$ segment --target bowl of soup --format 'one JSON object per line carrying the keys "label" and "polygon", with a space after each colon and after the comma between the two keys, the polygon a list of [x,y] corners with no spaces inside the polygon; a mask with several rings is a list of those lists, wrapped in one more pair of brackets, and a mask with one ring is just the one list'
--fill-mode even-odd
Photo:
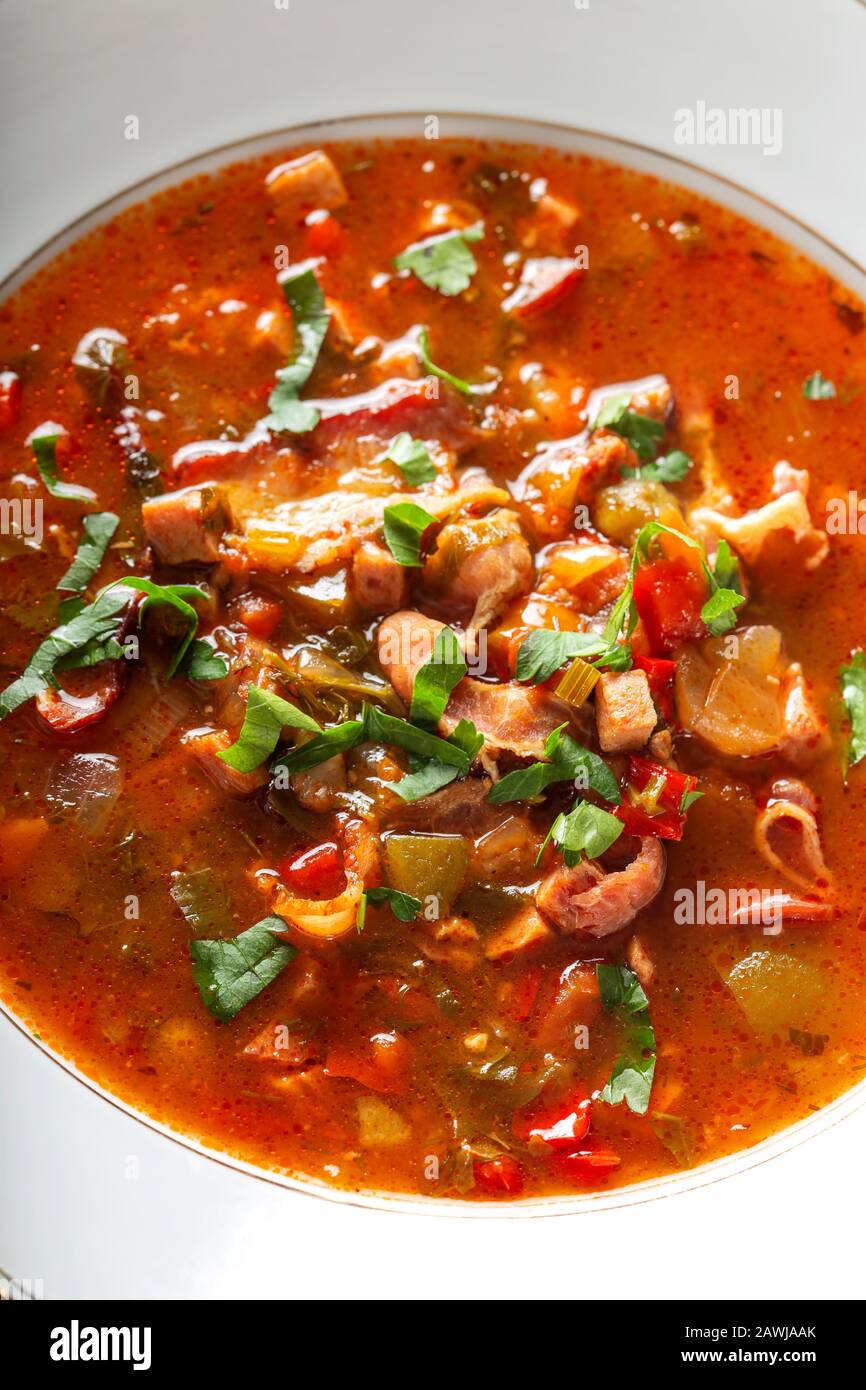
{"label": "bowl of soup", "polygon": [[860,514],[850,470],[865,428],[862,273],[816,237],[741,191],[633,146],[551,127],[467,117],[464,134],[425,140],[420,117],[364,118],[270,135],[173,170],[78,223],[7,282],[0,319],[0,742],[0,999],[8,1014],[82,1079],[165,1133],[274,1181],[362,1201],[448,1210],[573,1210],[677,1190],[768,1156],[858,1104],[866,1039],[856,985],[861,978],[866,658],[859,646]]}

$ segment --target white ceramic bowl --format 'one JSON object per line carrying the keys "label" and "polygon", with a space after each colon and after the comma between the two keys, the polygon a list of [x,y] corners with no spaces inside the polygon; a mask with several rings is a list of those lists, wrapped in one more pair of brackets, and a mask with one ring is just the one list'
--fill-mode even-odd
{"label": "white ceramic bowl", "polygon": [[[785,1261],[784,1193],[798,1194],[800,1230],[827,1205],[827,1189],[817,1184],[824,1162],[843,1174],[840,1195],[860,1167],[854,1160],[866,1134],[863,1112],[853,1114],[866,1097],[866,1084],[855,1088],[818,1114],[742,1154],[678,1175],[599,1194],[528,1201],[504,1208],[420,1199],[342,1194],[320,1185],[267,1175],[180,1138],[101,1093],[92,1083],[27,1036],[8,1018],[0,1020],[0,1075],[4,1085],[3,1138],[7,1160],[0,1170],[0,1266],[21,1278],[43,1279],[46,1293],[231,1294],[291,1294],[306,1286],[306,1277],[280,1256],[284,1239],[302,1246],[305,1269],[318,1293],[358,1289],[358,1269],[378,1269],[383,1294],[406,1288],[398,1261],[407,1261],[427,1297],[447,1275],[461,1287],[456,1296],[472,1297],[471,1267],[482,1249],[491,1264],[484,1296],[495,1296],[511,1276],[526,1295],[526,1272],[539,1245],[555,1254],[535,1272],[537,1294],[571,1278],[575,1295],[589,1266],[603,1288],[623,1290],[610,1242],[663,1241],[655,1268],[664,1270],[670,1255],[688,1245],[694,1228],[678,1195],[700,1203],[698,1221],[729,1236],[743,1207],[749,1215],[748,1241],[772,1215],[780,1186],[784,1197],[765,1255],[776,1270],[775,1292],[799,1290],[792,1258]],[[520,140],[578,149],[659,175],[722,202],[795,244],[865,298],[866,277],[846,254],[742,187],[643,147],[553,124],[488,116],[447,114],[440,109],[441,133]],[[423,112],[335,121],[283,130],[219,150],[137,185],[57,236],[12,276],[4,294],[70,239],[160,186],[258,150],[323,139],[420,133]],[[671,1293],[695,1292],[691,1272],[673,1258],[666,1283]],[[712,1266],[699,1258],[710,1288],[730,1265],[721,1239]],[[581,1272],[565,1258],[562,1241],[576,1242],[589,1256]],[[537,1223],[519,1217],[579,1214],[582,1222]],[[839,240],[853,248],[850,225],[840,223]],[[335,1240],[342,1246],[341,1262],[328,1258]],[[620,15],[634,17],[629,3],[619,0]],[[804,1181],[813,1207],[802,1212]],[[755,1261],[748,1276],[757,1289]]]}

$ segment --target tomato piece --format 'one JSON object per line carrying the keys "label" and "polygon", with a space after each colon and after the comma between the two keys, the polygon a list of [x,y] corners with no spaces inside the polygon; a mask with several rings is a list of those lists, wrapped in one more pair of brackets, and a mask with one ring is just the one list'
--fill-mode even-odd
{"label": "tomato piece", "polygon": [[589,1129],[591,1117],[591,1100],[585,1087],[577,1087],[569,1096],[559,1101],[533,1105],[515,1113],[512,1122],[514,1135],[523,1142],[533,1142],[537,1145],[543,1144],[553,1151],[572,1150],[586,1135]]}
{"label": "tomato piece", "polygon": [[404,1036],[392,1031],[377,1033],[358,1046],[335,1043],[328,1048],[325,1067],[328,1076],[352,1080],[369,1089],[381,1093],[404,1094],[408,1087],[408,1077],[413,1054],[411,1045]]}
{"label": "tomato piece", "polygon": [[639,566],[634,577],[634,600],[652,651],[666,653],[678,642],[696,640],[708,634],[700,615],[706,596],[706,585],[702,576],[682,557],[655,561]]}
{"label": "tomato piece", "polygon": [[266,640],[270,638],[278,626],[282,616],[282,609],[278,601],[259,593],[251,592],[240,597],[233,606],[234,615],[247,629],[251,635]]}
{"label": "tomato piece", "polygon": [[505,1195],[512,1196],[517,1195],[523,1190],[524,1180],[523,1169],[517,1161],[508,1155],[503,1155],[493,1160],[476,1160],[473,1164],[473,1172],[476,1185],[481,1191],[498,1196]]}
{"label": "tomato piece", "polygon": [[526,259],[522,269],[520,283],[502,304],[503,313],[523,317],[551,309],[566,296],[583,276],[584,271],[570,258],[548,256]]}
{"label": "tomato piece", "polygon": [[53,733],[74,734],[101,721],[116,702],[123,690],[124,674],[121,662],[113,661],[93,667],[90,671],[74,673],[75,691],[47,687],[37,695],[35,703],[38,716]]}
{"label": "tomato piece", "polygon": [[315,256],[334,256],[342,250],[346,237],[346,231],[339,221],[323,210],[323,216],[316,212],[310,214],[307,220],[306,241],[309,254]]}
{"label": "tomato piece", "polygon": [[346,886],[340,849],[335,842],[326,842],[290,856],[279,865],[280,876],[292,893],[299,897],[328,899],[338,896]]}
{"label": "tomato piece", "polygon": [[673,692],[673,681],[677,664],[671,659],[634,655],[633,664],[635,669],[643,670],[646,675],[650,691],[663,717],[668,724],[673,723],[674,717]]}
{"label": "tomato piece", "polygon": [[621,1163],[621,1158],[610,1149],[593,1140],[586,1140],[581,1148],[557,1156],[556,1167],[563,1178],[584,1181],[604,1178]]}
{"label": "tomato piece", "polygon": [[12,428],[17,423],[20,413],[22,392],[21,381],[17,374],[11,371],[0,372],[0,431],[5,431]]}

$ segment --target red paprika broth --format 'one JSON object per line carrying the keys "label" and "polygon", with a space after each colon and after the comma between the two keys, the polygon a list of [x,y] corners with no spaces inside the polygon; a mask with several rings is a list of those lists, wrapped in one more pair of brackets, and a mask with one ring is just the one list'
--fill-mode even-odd
{"label": "red paprika broth", "polygon": [[[626,1184],[737,1152],[814,1111],[860,1080],[866,1056],[860,985],[864,975],[862,769],[843,775],[848,732],[837,676],[858,645],[863,563],[857,535],[825,535],[826,502],[855,486],[866,415],[861,306],[824,272],[756,227],[693,194],[613,166],[537,148],[423,141],[336,146],[306,162],[294,150],[195,178],[126,211],[57,257],[0,310],[0,468],[5,499],[42,505],[43,536],[0,535],[2,687],[0,990],[5,1004],[49,1045],[123,1099],[218,1150],[339,1186],[493,1200]],[[77,553],[87,515],[116,514],[84,569],[70,670],[45,657],[26,691],[16,683],[77,592],[56,589]],[[737,894],[763,889],[767,920],[743,923]],[[53,471],[94,495],[72,501],[48,491]],[[301,748],[321,737],[328,754],[304,769]],[[114,607],[96,633],[92,604]],[[575,704],[555,694],[567,670]]]}

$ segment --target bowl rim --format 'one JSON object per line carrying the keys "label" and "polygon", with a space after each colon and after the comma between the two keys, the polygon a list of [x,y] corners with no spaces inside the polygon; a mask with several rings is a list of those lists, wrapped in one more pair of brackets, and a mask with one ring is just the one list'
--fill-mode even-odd
{"label": "bowl rim", "polygon": [[[0,1014],[51,1062],[113,1108],[176,1145],[229,1170],[305,1196],[341,1204],[408,1215],[490,1217],[562,1216],[643,1204],[706,1187],[756,1168],[830,1129],[866,1104],[866,1077],[825,1106],[751,1146],[694,1167],[610,1189],[519,1199],[506,1204],[387,1191],[335,1188],[312,1176],[266,1168],[212,1147],[138,1108],[107,1089],[61,1052],[49,1046],[0,997]],[[479,123],[491,128],[483,133],[459,128],[441,132],[441,139],[472,138],[571,150],[682,186],[768,229],[785,241],[793,228],[807,243],[805,254],[819,261],[844,285],[846,272],[863,282],[854,292],[866,300],[866,270],[854,257],[795,215],[745,185],[676,154],[595,129],[521,115],[441,108],[436,114],[442,122]],[[73,243],[130,206],[197,173],[212,173],[235,161],[313,140],[408,138],[383,127],[423,121],[427,112],[406,109],[397,111],[359,112],[302,122],[225,142],[170,164],[118,190],[57,230],[0,281],[0,301],[12,294]],[[732,206],[731,194],[746,210]]]}

